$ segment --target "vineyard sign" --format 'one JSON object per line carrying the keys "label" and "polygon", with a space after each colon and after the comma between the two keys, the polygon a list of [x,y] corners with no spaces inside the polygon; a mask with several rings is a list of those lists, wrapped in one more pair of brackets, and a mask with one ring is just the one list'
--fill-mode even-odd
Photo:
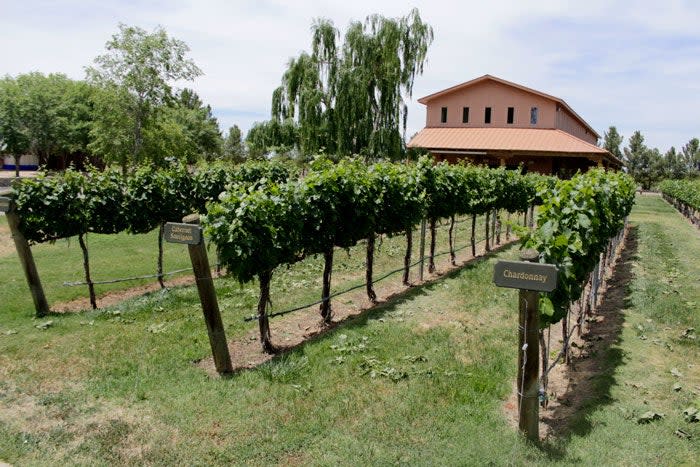
{"label": "vineyard sign", "polygon": [[172,243],[177,243],[193,245],[197,245],[201,243],[201,228],[199,225],[180,223],[166,223],[164,227],[164,237],[167,242]]}
{"label": "vineyard sign", "polygon": [[7,197],[0,197],[0,212],[9,212],[11,199]]}
{"label": "vineyard sign", "polygon": [[520,261],[499,261],[494,268],[494,282],[497,286],[543,292],[550,292],[556,289],[558,270],[553,264],[544,264]]}

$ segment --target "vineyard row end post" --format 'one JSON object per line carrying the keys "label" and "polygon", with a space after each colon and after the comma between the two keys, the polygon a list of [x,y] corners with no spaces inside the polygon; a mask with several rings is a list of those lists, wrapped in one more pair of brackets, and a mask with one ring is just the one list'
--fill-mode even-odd
{"label": "vineyard row end post", "polygon": [[16,212],[11,190],[0,191],[0,211],[5,213],[18,256],[20,260],[32,297],[34,303],[36,316],[41,317],[46,316],[50,311],[32,253],[28,241],[19,229],[20,219]]}
{"label": "vineyard row end post", "polygon": [[183,224],[173,223],[166,223],[164,232],[166,241],[173,243],[182,243],[187,244],[204,317],[216,370],[221,375],[228,375],[233,372],[233,368],[217,298],[214,286],[205,245],[200,224],[200,218],[197,213],[183,217]]}
{"label": "vineyard row end post", "polygon": [[[519,429],[529,441],[535,442],[539,441],[539,386],[538,382],[539,364],[539,292],[526,289],[519,289],[519,332],[518,375]],[[539,256],[538,252],[531,250],[523,250],[521,254],[520,260],[527,262],[536,262]]]}
{"label": "vineyard row end post", "polygon": [[497,286],[519,289],[518,362],[517,391],[518,397],[519,429],[528,440],[534,442],[539,442],[539,399],[540,395],[539,380],[539,292],[550,292],[555,290],[558,280],[558,270],[554,265],[538,263],[539,253],[532,249],[522,250],[520,256],[521,261],[500,261],[495,265],[493,280]]}

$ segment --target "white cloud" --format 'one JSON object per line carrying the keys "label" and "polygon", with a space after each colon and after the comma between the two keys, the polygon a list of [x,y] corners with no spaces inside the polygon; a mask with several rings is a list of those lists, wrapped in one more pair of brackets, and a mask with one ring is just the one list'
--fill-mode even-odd
{"label": "white cloud", "polygon": [[[486,73],[490,73],[563,98],[601,133],[614,123],[625,136],[640,128],[649,144],[665,150],[672,145],[681,146],[691,137],[700,136],[695,120],[700,103],[697,81],[700,51],[700,4],[683,0],[630,2],[616,1],[553,1],[523,2],[518,0],[462,1],[415,1],[423,19],[435,28],[435,37],[424,74],[416,79],[413,102],[409,105],[409,133],[419,130],[424,124],[424,107],[414,99]],[[330,17],[342,31],[351,20],[361,20],[372,12],[394,17],[408,13],[410,6],[403,2],[349,1],[184,1],[24,1],[0,0],[0,74],[16,74],[30,71],[63,72],[74,78],[83,78],[83,68],[104,50],[104,43],[116,32],[119,21],[152,30],[158,24],[191,47],[191,56],[206,74],[190,84],[215,111],[223,129],[235,123],[244,129],[269,115],[271,91],[278,85],[288,59],[309,47],[311,19],[318,17]]]}

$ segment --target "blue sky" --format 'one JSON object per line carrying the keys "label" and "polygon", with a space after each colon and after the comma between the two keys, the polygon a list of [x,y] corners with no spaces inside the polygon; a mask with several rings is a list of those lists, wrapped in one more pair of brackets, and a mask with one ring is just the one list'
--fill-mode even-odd
{"label": "blue sky", "polygon": [[206,74],[187,86],[195,89],[212,108],[223,130],[236,123],[246,132],[253,122],[269,118],[271,94],[279,82],[288,59],[309,48],[311,20],[316,17],[329,17],[342,31],[348,23],[374,13],[390,16],[404,16],[412,6],[418,7],[424,20],[434,27],[435,37],[423,75],[416,78],[413,98],[409,103],[408,135],[422,128],[425,118],[424,107],[417,103],[417,98],[488,73],[562,98],[601,134],[612,124],[626,137],[639,128],[645,136],[647,144],[665,151],[671,146],[682,147],[691,137],[700,137],[700,78],[700,2],[688,0],[645,1],[565,1],[545,0],[526,2],[520,0],[383,2],[365,0],[343,1],[302,0],[293,2],[273,0],[259,1],[188,0],[172,1],[78,1],[0,0],[0,75],[14,75],[31,71],[62,72],[75,79],[84,78],[84,67],[92,63],[121,22],[150,30],[159,25],[191,47],[191,57]]}

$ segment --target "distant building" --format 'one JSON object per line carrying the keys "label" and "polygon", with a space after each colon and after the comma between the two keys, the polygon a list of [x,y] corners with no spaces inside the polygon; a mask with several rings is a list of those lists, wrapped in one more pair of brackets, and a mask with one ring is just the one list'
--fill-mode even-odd
{"label": "distant building", "polygon": [[427,106],[425,128],[412,138],[407,147],[427,149],[436,159],[454,162],[465,159],[475,163],[493,167],[504,166],[510,168],[522,167],[524,172],[531,171],[568,177],[578,170],[585,171],[592,166],[619,169],[624,164],[609,152],[597,146],[600,135],[561,99],[490,75],[480,77],[424,97],[417,101]]}
{"label": "distant building", "polygon": [[[29,154],[21,155],[19,162],[20,170],[37,170],[39,165],[38,157],[34,155]],[[12,155],[5,155],[3,159],[3,170],[15,170],[15,157]]]}

